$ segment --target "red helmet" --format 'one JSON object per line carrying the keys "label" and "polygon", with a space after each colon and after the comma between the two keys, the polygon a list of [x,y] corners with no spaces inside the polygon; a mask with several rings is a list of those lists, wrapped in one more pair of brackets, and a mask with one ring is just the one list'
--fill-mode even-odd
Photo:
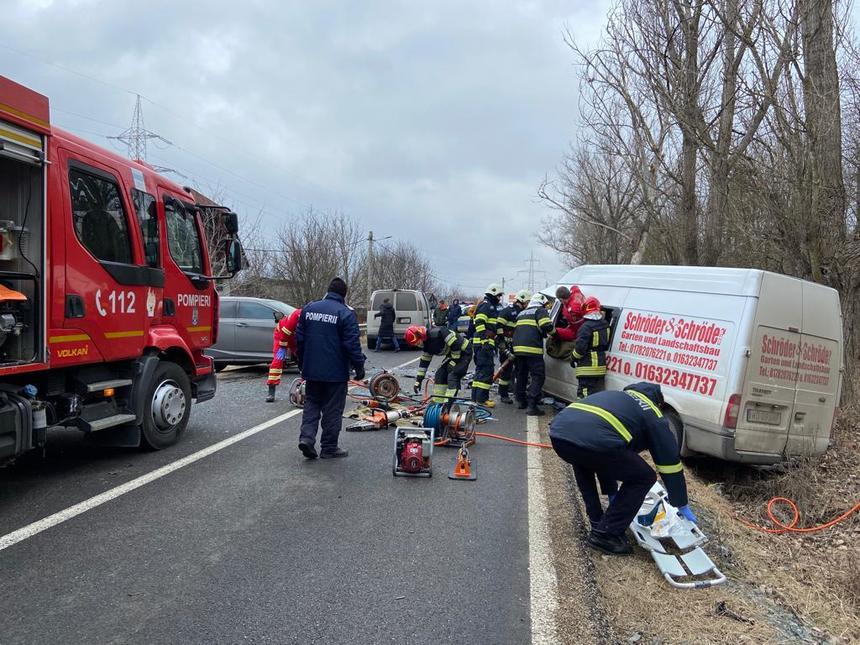
{"label": "red helmet", "polygon": [[413,325],[408,327],[405,333],[405,339],[406,343],[412,346],[421,346],[426,339],[427,335],[427,329],[423,326]]}
{"label": "red helmet", "polygon": [[594,313],[601,313],[601,306],[600,302],[595,296],[590,296],[584,299],[581,310],[583,316]]}
{"label": "red helmet", "polygon": [[567,308],[574,317],[580,317],[584,314],[583,307],[585,296],[578,287],[574,285],[570,289],[570,294],[565,303]]}

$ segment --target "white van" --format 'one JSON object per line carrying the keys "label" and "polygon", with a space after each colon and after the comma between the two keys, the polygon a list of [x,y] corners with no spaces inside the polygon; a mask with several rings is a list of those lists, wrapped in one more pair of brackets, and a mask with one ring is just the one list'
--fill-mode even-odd
{"label": "white van", "polygon": [[371,348],[375,347],[376,340],[380,324],[380,319],[373,316],[379,311],[385,299],[389,299],[391,303],[395,308],[396,316],[394,327],[395,334],[402,342],[406,330],[410,325],[432,326],[432,314],[428,299],[425,293],[421,291],[393,289],[375,290],[372,294],[367,317],[367,345]]}
{"label": "white van", "polygon": [[[584,265],[569,272],[555,285],[543,292],[553,297],[556,286],[578,285],[584,294],[598,297],[612,323],[611,347],[607,360],[606,389],[621,389],[632,381],[660,382],[669,411],[667,415],[685,455],[701,453],[733,461],[762,464],[777,462],[791,456],[821,454],[828,446],[841,391],[843,344],[841,311],[838,292],[822,285],[760,270],[680,266]],[[569,363],[570,345],[551,341],[547,345],[547,375],[545,391],[562,399],[575,400],[576,381]]]}

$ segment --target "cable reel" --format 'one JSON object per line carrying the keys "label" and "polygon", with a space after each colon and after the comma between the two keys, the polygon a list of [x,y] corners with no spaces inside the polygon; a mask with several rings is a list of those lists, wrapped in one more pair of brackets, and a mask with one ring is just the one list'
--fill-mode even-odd
{"label": "cable reel", "polygon": [[296,378],[291,382],[288,393],[289,401],[296,407],[302,408],[304,406],[306,395],[306,387],[304,379],[300,378]]}

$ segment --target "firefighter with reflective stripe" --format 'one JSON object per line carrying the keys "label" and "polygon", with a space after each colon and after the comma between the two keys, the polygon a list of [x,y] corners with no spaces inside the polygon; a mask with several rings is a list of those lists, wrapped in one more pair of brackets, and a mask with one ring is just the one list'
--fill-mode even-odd
{"label": "firefighter with reflective stripe", "polygon": [[497,328],[497,309],[502,293],[501,288],[496,284],[490,284],[485,293],[485,297],[477,307],[474,319],[474,333],[472,339],[474,350],[475,370],[472,385],[472,400],[487,407],[495,407],[495,402],[489,398],[491,388],[495,362]]}
{"label": "firefighter with reflective stripe", "polygon": [[518,314],[527,306],[531,296],[528,291],[521,290],[516,295],[513,303],[502,308],[499,312],[497,322],[498,329],[497,335],[500,369],[498,381],[500,401],[507,404],[512,404],[513,400],[510,396],[511,383],[513,379],[515,363],[512,351],[512,340]]}
{"label": "firefighter with reflective stripe", "polygon": [[471,342],[462,335],[443,327],[434,328],[428,331],[426,327],[414,325],[408,328],[405,334],[406,342],[410,345],[422,348],[423,352],[419,362],[419,366],[413,390],[417,395],[434,355],[442,355],[443,359],[434,376],[433,402],[446,402],[457,396],[461,382],[467,371],[472,358]]}
{"label": "firefighter with reflective stripe", "polygon": [[267,383],[268,393],[265,402],[274,402],[276,389],[280,383],[285,363],[289,354],[295,356],[296,348],[295,331],[301,316],[301,309],[296,309],[291,314],[283,316],[274,328],[273,337],[273,359],[269,371]]}
{"label": "firefighter with reflective stripe", "polygon": [[[554,449],[561,458],[571,464],[592,528],[587,542],[590,546],[611,554],[620,554],[633,552],[624,534],[656,479],[655,471],[637,454],[645,450],[649,451],[668,493],[669,502],[685,518],[695,523],[696,519],[688,505],[687,489],[676,438],[661,410],[664,403],[660,385],[640,382],[626,387],[624,391],[606,391],[595,394],[572,404],[557,415],[550,425],[549,435]],[[618,492],[611,496],[607,510],[603,512],[594,477],[622,482]]]}
{"label": "firefighter with reflective stripe", "polygon": [[541,416],[545,413],[538,406],[545,380],[544,347],[544,339],[551,333],[553,326],[546,308],[547,297],[539,293],[533,296],[525,309],[518,315],[512,341],[513,351],[516,358],[516,395],[519,410],[527,408],[527,416]]}
{"label": "firefighter with reflective stripe", "polygon": [[583,315],[584,321],[578,331],[571,359],[571,365],[574,369],[578,384],[577,397],[582,398],[602,390],[607,370],[606,365],[606,353],[610,346],[610,325],[601,309],[600,303],[595,297],[589,296],[583,304]]}

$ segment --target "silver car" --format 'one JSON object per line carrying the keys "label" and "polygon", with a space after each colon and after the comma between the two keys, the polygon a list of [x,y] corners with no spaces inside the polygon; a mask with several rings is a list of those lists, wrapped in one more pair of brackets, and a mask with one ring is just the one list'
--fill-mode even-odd
{"label": "silver car", "polygon": [[247,365],[271,362],[273,356],[273,333],[276,323],[282,316],[291,314],[296,308],[276,300],[246,297],[221,297],[220,302],[220,310],[217,343],[205,351],[213,358],[218,371],[229,365]]}

